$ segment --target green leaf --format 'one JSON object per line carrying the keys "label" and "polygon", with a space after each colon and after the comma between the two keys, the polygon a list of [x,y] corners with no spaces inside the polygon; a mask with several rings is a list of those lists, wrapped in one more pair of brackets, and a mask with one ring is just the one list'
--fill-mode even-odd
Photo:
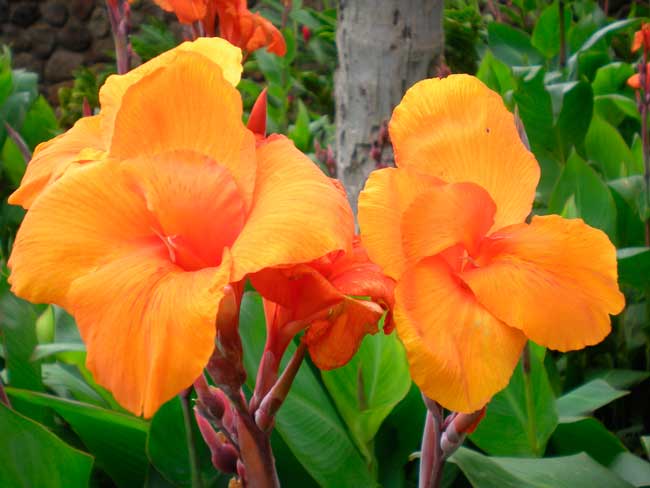
{"label": "green leaf", "polygon": [[575,65],[578,55],[583,52],[587,51],[598,42],[616,31],[623,29],[633,24],[638,23],[638,19],[626,19],[611,23],[599,29],[588,38],[582,45],[569,59],[567,63],[569,65]]}
{"label": "green leaf", "polygon": [[581,82],[559,83],[547,85],[546,89],[550,92],[555,122],[554,128],[555,144],[559,145],[561,159],[566,160],[572,147],[581,145],[591,124],[593,109],[593,94],[589,83],[582,81]]}
{"label": "green leaf", "polygon": [[564,457],[535,459],[487,457],[469,449],[462,447],[449,459],[458,465],[474,487],[481,488],[573,488],[580,487],[601,488],[630,488],[631,485],[583,453]]}
{"label": "green leaf", "polygon": [[584,452],[603,465],[608,465],[621,453],[626,452],[626,449],[620,440],[599,421],[593,418],[584,418],[573,421],[560,423],[550,440],[555,454],[562,455],[574,454]]}
{"label": "green leaf", "polygon": [[104,407],[109,405],[102,397],[99,393],[94,390],[84,379],[75,368],[60,363],[54,364],[44,364],[42,367],[44,384],[60,396],[65,397],[72,397],[79,401],[95,405]]}
{"label": "green leaf", "polygon": [[613,126],[618,126],[626,116],[640,121],[640,116],[637,105],[635,100],[626,96],[618,94],[609,94],[607,95],[599,95],[594,98],[595,108],[597,115],[605,120]]}
{"label": "green leaf", "polygon": [[354,439],[367,461],[371,461],[374,457],[371,443],[383,421],[393,409],[407,394],[411,385],[411,380],[404,350],[395,333],[387,335],[380,332],[365,337],[359,350],[348,364],[340,368],[322,372],[322,377],[327,388],[347,424]]}
{"label": "green leaf", "polygon": [[615,389],[602,379],[597,379],[588,382],[569,392],[557,399],[557,409],[561,418],[579,417],[594,411],[603,406],[629,393],[628,391]]}
{"label": "green leaf", "polygon": [[0,465],[0,486],[15,488],[86,488],[90,480],[90,474],[93,462],[92,457],[72,448],[42,426],[10,409],[0,402],[0,448],[3,459]]}
{"label": "green leaf", "polygon": [[55,113],[52,108],[43,96],[39,96],[31,106],[19,131],[22,137],[32,150],[40,143],[56,136],[59,128]]}
{"label": "green leaf", "polygon": [[488,24],[488,46],[496,57],[509,66],[527,66],[539,64],[543,61],[542,57],[537,49],[532,45],[530,37],[527,33],[511,26],[507,24],[493,22]]}
{"label": "green leaf", "polygon": [[650,486],[650,463],[628,452],[620,453],[609,466],[613,471],[617,473],[620,477],[636,487],[645,487]]}
{"label": "green leaf", "polygon": [[585,149],[588,159],[597,163],[600,169],[607,179],[619,178],[626,175],[630,169],[634,167],[634,156],[617,129],[599,116],[594,116],[585,139]]}
{"label": "green leaf", "polygon": [[616,205],[608,187],[597,173],[584,162],[576,153],[572,152],[551,196],[549,204],[549,212],[561,214],[568,201],[572,198],[577,214],[572,217],[579,217],[583,219],[590,225],[604,230],[613,241],[616,236]]}
{"label": "green leaf", "polygon": [[290,129],[288,133],[288,137],[293,140],[294,143],[298,149],[304,152],[308,151],[310,147],[311,134],[309,129],[310,119],[307,109],[302,100],[298,100],[298,112],[295,124]]}
{"label": "green leaf", "polygon": [[597,70],[595,78],[591,85],[595,96],[614,94],[618,94],[625,89],[628,78],[634,74],[635,70],[630,64],[622,62],[614,62],[602,67]]}
{"label": "green leaf", "polygon": [[511,68],[493,55],[491,51],[486,50],[476,75],[479,79],[485,83],[488,87],[504,96],[509,91],[513,90],[515,86],[515,82],[513,77]]}
{"label": "green leaf", "polygon": [[74,342],[70,343],[64,342],[56,342],[58,343],[40,344],[36,346],[31,357],[31,361],[37,361],[54,356],[66,357],[64,353],[85,353],[86,349],[86,344]]}
{"label": "green leaf", "polygon": [[601,379],[605,381],[614,388],[619,389],[626,389],[636,385],[650,377],[650,372],[646,371],[619,369],[606,369],[608,370],[593,371],[588,377],[588,379]]}
{"label": "green leaf", "polygon": [[[558,3],[557,0],[543,10],[536,23],[532,35],[531,42],[533,46],[547,58],[551,58],[559,53],[560,47],[560,40],[559,29],[560,23]],[[565,11],[564,16],[565,33],[569,30],[571,17],[570,13]]]}
{"label": "green leaf", "polygon": [[[166,478],[177,486],[190,487],[192,482],[189,453],[181,401],[178,396],[163,405],[152,418],[146,445],[147,454],[154,467]],[[202,438],[193,418],[193,412],[191,412],[195,448],[199,459],[201,475],[204,481],[211,484],[219,475],[212,465],[209,450]]]}
{"label": "green leaf", "polygon": [[496,455],[530,456],[540,456],[544,454],[546,443],[557,425],[558,417],[555,406],[555,398],[543,362],[543,357],[531,351],[530,358],[530,375],[524,372],[522,364],[518,365],[507,388],[498,393],[488,405],[486,415],[470,438],[476,445],[489,454]]}
{"label": "green leaf", "polygon": [[650,206],[648,202],[648,195],[642,175],[638,174],[610,181],[608,183],[638,214],[642,221],[650,218]]}
{"label": "green leaf", "polygon": [[60,398],[49,395],[11,388],[6,390],[12,399],[20,399],[34,404],[51,408],[67,422],[96,459],[97,466],[101,468],[121,487],[142,486],[148,462],[145,453],[145,441],[148,428],[148,423],[141,419],[88,404]]}
{"label": "green leaf", "polygon": [[[0,298],[0,328],[1,336],[4,346],[8,382],[11,386],[38,391],[45,391],[41,377],[41,364],[30,359],[37,344],[36,329],[36,322],[39,315],[40,309],[8,292]],[[19,411],[39,421],[44,420],[45,410],[41,408],[36,408],[19,401],[13,406]]]}
{"label": "green leaf", "polygon": [[[310,368],[305,363],[298,372],[292,387],[276,418],[276,428],[295,456],[314,479],[323,487],[360,486],[374,486],[375,483],[364,461],[347,432],[326,392]],[[240,329],[244,346],[245,365],[248,376],[247,385],[252,388],[265,341],[265,324],[261,297],[257,293],[249,292],[244,295],[241,308]],[[291,343],[285,356],[285,363],[295,350],[295,345]]]}
{"label": "green leaf", "polygon": [[646,457],[650,458],[650,436],[641,436],[640,440],[646,454]]}
{"label": "green leaf", "polygon": [[644,290],[650,288],[650,282],[648,278],[650,275],[650,249],[646,247],[621,248],[617,252],[619,282]]}

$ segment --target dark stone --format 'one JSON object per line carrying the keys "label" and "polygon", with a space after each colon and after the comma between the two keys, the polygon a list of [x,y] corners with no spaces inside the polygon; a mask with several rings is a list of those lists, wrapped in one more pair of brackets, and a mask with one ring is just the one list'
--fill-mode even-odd
{"label": "dark stone", "polygon": [[27,30],[13,26],[10,24],[4,27],[2,42],[9,44],[14,53],[30,51],[32,47],[32,43]]}
{"label": "dark stone", "polygon": [[44,20],[49,24],[55,27],[62,27],[66,22],[68,18],[68,11],[66,7],[63,3],[57,2],[49,2],[41,6],[41,13]]}
{"label": "dark stone", "polygon": [[114,42],[111,36],[101,39],[96,39],[93,43],[91,48],[84,53],[84,59],[87,64],[93,64],[101,62],[109,62],[114,61]]}
{"label": "dark stone", "polygon": [[32,52],[38,59],[47,59],[53,51],[56,45],[56,30],[46,24],[40,24],[35,26],[28,31],[32,41]]}
{"label": "dark stone", "polygon": [[72,51],[81,52],[87,49],[92,44],[92,37],[87,27],[81,22],[75,19],[71,19],[66,25],[58,34],[58,43],[62,46]]}
{"label": "dark stone", "polygon": [[108,36],[110,32],[110,24],[107,13],[106,9],[100,8],[95,8],[88,22],[88,28],[92,35],[96,39],[102,39]]}
{"label": "dark stone", "polygon": [[13,56],[12,63],[15,68],[22,68],[27,70],[33,72],[37,73],[42,80],[44,68],[44,62],[36,58],[29,53],[25,52],[16,54],[17,55]]}
{"label": "dark stone", "polygon": [[45,65],[45,79],[49,82],[56,82],[68,80],[73,78],[73,71],[81,65],[83,61],[83,54],[67,51],[59,48],[54,52]]}
{"label": "dark stone", "polygon": [[64,87],[68,88],[73,86],[73,81],[71,80],[66,81],[48,85],[45,91],[45,95],[49,103],[54,106],[58,106],[60,102],[58,94],[60,89]]}
{"label": "dark stone", "polygon": [[37,2],[25,2],[17,4],[11,13],[11,22],[22,27],[28,27],[39,19],[40,13]]}
{"label": "dark stone", "polygon": [[[68,1],[70,15],[74,17],[81,20],[87,20],[90,16],[92,12],[95,7],[95,0],[70,0]],[[99,8],[106,8],[103,6],[104,2],[102,1],[98,1]]]}
{"label": "dark stone", "polygon": [[8,0],[0,0],[0,23],[4,23],[8,21],[10,17],[9,14],[9,5]]}

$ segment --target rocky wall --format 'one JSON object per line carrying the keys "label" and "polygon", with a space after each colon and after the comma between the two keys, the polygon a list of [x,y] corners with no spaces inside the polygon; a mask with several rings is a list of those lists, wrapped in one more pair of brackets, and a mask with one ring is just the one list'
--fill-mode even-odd
{"label": "rocky wall", "polygon": [[[89,66],[101,65],[112,60],[113,42],[108,17],[104,0],[0,0],[0,43],[9,45],[13,54],[13,63],[15,67],[22,67],[38,73],[42,91],[52,103],[57,103],[57,94],[59,87],[71,83],[73,70],[82,65]],[[133,5],[132,12],[132,25],[136,28],[149,15],[161,17],[165,14],[150,0],[143,0]]]}

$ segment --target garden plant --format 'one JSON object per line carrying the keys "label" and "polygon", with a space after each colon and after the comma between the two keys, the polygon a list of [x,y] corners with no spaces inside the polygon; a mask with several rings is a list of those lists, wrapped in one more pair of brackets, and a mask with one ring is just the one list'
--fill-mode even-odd
{"label": "garden plant", "polygon": [[[108,0],[100,4],[112,37],[112,62],[100,68],[78,67],[52,107],[36,74],[13,66],[12,42],[0,52],[0,189],[2,193],[0,247],[0,487],[445,487],[550,487],[625,488],[650,486],[650,99],[650,4],[587,0],[422,0],[365,2],[277,0]],[[386,59],[362,60],[371,48],[359,33],[372,24],[373,8],[380,9],[375,28],[395,33],[409,48],[385,45]],[[134,9],[142,2],[156,3],[156,16],[135,21]]]}

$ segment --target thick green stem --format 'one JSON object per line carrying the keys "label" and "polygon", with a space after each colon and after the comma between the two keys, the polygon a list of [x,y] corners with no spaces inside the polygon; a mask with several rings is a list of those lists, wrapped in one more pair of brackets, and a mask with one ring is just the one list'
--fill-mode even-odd
{"label": "thick green stem", "polygon": [[203,488],[203,484],[201,478],[198,457],[196,447],[194,432],[192,427],[191,410],[189,403],[189,395],[191,391],[191,388],[179,396],[181,401],[186,438],[188,449],[191,473],[191,484],[192,488]]}

